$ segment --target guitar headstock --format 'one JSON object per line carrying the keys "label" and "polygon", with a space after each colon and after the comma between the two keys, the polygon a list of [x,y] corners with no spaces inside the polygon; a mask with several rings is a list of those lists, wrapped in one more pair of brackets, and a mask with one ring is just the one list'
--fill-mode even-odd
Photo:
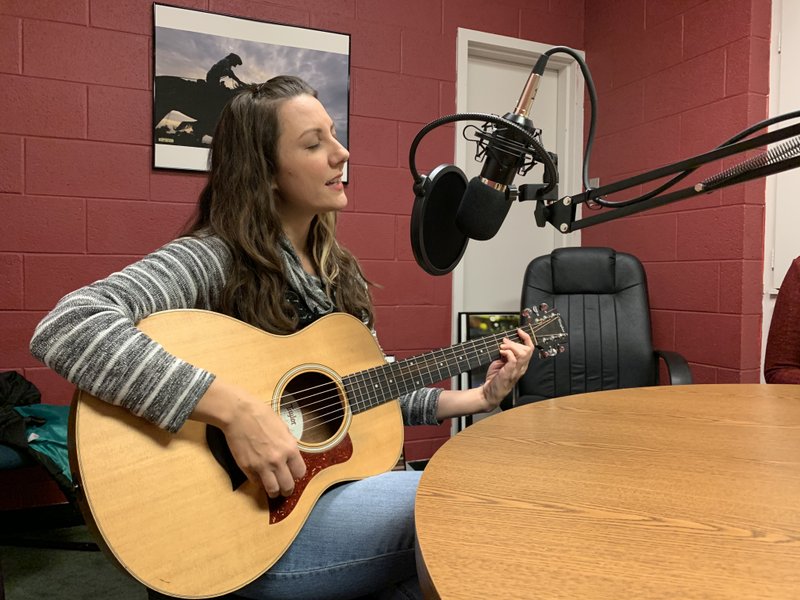
{"label": "guitar headstock", "polygon": [[551,309],[544,303],[537,307],[527,308],[522,311],[521,317],[533,339],[535,347],[539,350],[539,358],[546,358],[555,356],[559,353],[565,351],[568,335],[565,329],[563,321],[560,315],[555,309]]}

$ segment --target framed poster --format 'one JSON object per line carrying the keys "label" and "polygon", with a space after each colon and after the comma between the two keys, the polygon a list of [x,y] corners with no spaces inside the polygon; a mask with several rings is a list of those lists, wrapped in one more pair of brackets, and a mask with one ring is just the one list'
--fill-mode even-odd
{"label": "framed poster", "polygon": [[[458,312],[458,341],[462,342],[474,340],[508,331],[514,330],[520,326],[520,314],[516,312]],[[484,365],[463,373],[459,377],[459,389],[468,389],[484,384],[489,365]],[[458,424],[459,431],[472,424],[474,420],[478,420],[487,415],[469,415],[460,418]],[[501,403],[494,412],[513,407],[513,390]]]}
{"label": "framed poster", "polygon": [[[302,78],[318,91],[319,99],[333,119],[339,141],[348,148],[349,114],[350,35],[259,21],[159,4],[154,4],[153,132],[154,168],[207,171],[210,144],[221,109],[241,84],[263,83],[278,74],[295,75]],[[347,168],[342,179],[347,182]]]}

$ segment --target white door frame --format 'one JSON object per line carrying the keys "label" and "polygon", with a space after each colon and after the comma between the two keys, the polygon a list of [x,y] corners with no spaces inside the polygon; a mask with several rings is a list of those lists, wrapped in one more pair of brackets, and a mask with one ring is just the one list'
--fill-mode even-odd
{"label": "white door frame", "polygon": [[[547,69],[556,70],[558,85],[558,96],[565,100],[564,112],[559,111],[559,122],[555,124],[558,133],[556,152],[559,158],[559,196],[564,196],[582,191],[583,127],[584,82],[578,63],[573,57],[563,53],[555,53],[548,62]],[[460,28],[457,32],[457,42],[456,113],[467,112],[469,61],[471,57],[490,58],[494,60],[533,67],[538,57],[555,46],[515,38]],[[452,324],[453,340],[457,341],[457,315],[463,308],[464,273],[463,268],[459,263],[452,272]],[[549,224],[540,231],[546,236],[550,231],[554,239],[554,247],[580,246],[580,231],[564,235]],[[460,142],[461,128],[455,127],[455,165],[464,170],[468,160],[473,160],[471,155],[467,155],[466,146]],[[516,104],[518,97],[502,99],[510,112]]]}

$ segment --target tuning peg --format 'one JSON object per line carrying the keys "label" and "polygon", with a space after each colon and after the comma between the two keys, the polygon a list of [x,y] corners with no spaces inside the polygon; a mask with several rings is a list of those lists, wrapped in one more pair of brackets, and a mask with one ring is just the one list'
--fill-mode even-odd
{"label": "tuning peg", "polygon": [[548,309],[549,308],[547,304],[545,303],[541,303],[538,308],[540,312],[546,312]]}
{"label": "tuning peg", "polygon": [[564,345],[559,345],[558,348],[558,352],[561,353],[565,352],[566,349]]}

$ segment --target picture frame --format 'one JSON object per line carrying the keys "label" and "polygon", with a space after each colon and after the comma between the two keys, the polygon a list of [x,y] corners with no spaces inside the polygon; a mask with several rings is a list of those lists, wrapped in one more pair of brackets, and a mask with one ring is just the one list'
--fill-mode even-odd
{"label": "picture frame", "polygon": [[[493,335],[506,331],[512,331],[521,325],[520,312],[488,311],[478,311],[476,312],[458,312],[458,343],[474,340]],[[458,389],[469,389],[483,384],[488,370],[488,364],[460,374],[458,381]],[[473,422],[488,415],[468,415],[459,418],[457,425],[459,431],[472,424]],[[501,403],[497,411],[509,408],[513,405],[514,394],[513,390]]]}
{"label": "picture frame", "polygon": [[[158,169],[208,171],[210,142],[221,110],[240,83],[261,83],[280,74],[300,76],[318,91],[318,96],[333,120],[338,139],[347,148],[349,141],[350,34],[275,23],[155,3],[153,7],[153,168]],[[347,165],[342,180],[348,182]]]}

